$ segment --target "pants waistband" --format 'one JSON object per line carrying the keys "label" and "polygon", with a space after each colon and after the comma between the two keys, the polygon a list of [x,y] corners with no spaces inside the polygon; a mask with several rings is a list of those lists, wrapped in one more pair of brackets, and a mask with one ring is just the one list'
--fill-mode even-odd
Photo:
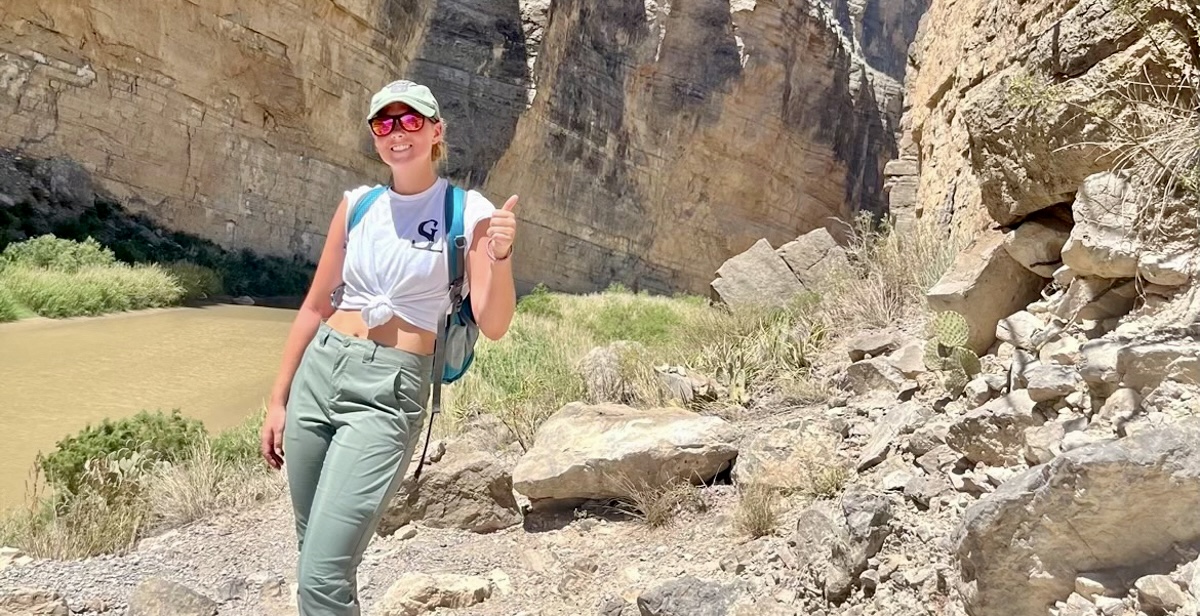
{"label": "pants waistband", "polygon": [[371,340],[347,335],[331,327],[322,320],[315,337],[323,346],[332,344],[362,352],[365,361],[374,361],[379,360],[399,365],[432,365],[433,356],[422,355],[405,350],[387,346]]}

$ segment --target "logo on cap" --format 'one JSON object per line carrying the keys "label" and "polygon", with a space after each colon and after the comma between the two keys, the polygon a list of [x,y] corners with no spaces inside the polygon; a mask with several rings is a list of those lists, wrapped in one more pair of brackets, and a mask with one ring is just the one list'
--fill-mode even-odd
{"label": "logo on cap", "polygon": [[387,86],[390,91],[398,93],[406,91],[417,84],[413,82],[405,80],[396,80]]}

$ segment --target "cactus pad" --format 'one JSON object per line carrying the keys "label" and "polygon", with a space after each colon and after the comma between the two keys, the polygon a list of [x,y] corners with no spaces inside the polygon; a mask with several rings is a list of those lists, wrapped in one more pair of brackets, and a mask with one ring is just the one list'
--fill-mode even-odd
{"label": "cactus pad", "polygon": [[969,327],[965,319],[961,314],[951,311],[944,311],[937,314],[931,323],[933,337],[943,345],[949,347],[966,347],[969,339]]}

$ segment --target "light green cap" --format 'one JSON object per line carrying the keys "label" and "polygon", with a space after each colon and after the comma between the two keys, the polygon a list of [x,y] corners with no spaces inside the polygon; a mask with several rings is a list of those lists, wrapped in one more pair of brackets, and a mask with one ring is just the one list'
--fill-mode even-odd
{"label": "light green cap", "polygon": [[405,103],[415,111],[427,117],[437,120],[441,120],[439,104],[428,87],[406,80],[397,80],[385,86],[372,96],[370,108],[367,118],[368,120],[389,104],[396,102]]}

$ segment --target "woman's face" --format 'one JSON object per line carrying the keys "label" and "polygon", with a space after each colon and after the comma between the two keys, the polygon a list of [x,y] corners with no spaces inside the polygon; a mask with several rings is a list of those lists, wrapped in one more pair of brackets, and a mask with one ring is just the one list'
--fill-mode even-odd
{"label": "woman's face", "polygon": [[[372,120],[372,131],[376,150],[382,161],[391,167],[406,166],[415,163],[432,164],[432,147],[442,139],[442,125],[421,115],[402,103],[391,103],[378,113]],[[376,132],[388,129],[392,131],[380,137]],[[390,122],[380,122],[380,118],[386,118],[391,116],[390,126],[386,126]],[[417,130],[409,130],[417,126]]]}

